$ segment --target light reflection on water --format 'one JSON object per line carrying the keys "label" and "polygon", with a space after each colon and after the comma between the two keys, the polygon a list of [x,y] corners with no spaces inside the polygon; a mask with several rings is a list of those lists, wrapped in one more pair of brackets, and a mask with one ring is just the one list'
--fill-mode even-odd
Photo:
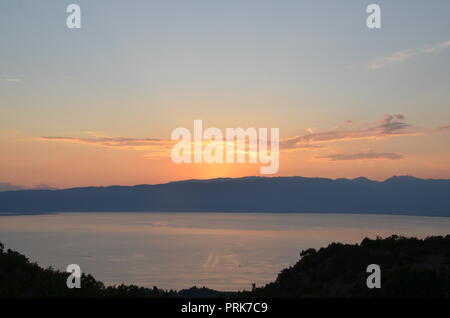
{"label": "light reflection on water", "polygon": [[296,263],[301,249],[325,247],[331,242],[358,243],[365,237],[388,236],[392,234],[421,237],[450,234],[450,218],[374,215],[334,214],[273,214],[251,213],[62,213],[42,215],[0,216],[0,240],[6,247],[17,250],[43,266],[51,266],[63,270],[71,263],[79,264],[83,271],[108,284],[126,283],[149,287],[157,286],[166,289],[180,289],[197,285],[222,290],[250,289],[253,282],[258,286],[274,280],[279,270]]}

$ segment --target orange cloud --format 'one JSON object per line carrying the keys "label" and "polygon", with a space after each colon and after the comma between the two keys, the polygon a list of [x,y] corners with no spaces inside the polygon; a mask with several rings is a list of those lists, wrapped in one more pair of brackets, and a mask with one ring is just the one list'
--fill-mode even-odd
{"label": "orange cloud", "polygon": [[411,125],[405,122],[404,123],[405,116],[401,114],[397,114],[393,115],[385,114],[382,120],[378,121],[371,127],[362,129],[346,130],[338,130],[326,132],[310,133],[302,136],[298,136],[287,138],[281,140],[280,149],[290,151],[299,149],[310,148],[321,143],[329,143],[341,141],[352,140],[390,137],[394,136],[415,135],[419,133],[413,130]]}
{"label": "orange cloud", "polygon": [[57,141],[94,145],[106,147],[140,150],[164,149],[171,146],[176,142],[169,140],[158,139],[148,138],[139,138],[117,137],[88,137],[84,138],[74,137],[41,137],[42,140]]}
{"label": "orange cloud", "polygon": [[[357,125],[351,120],[346,121],[347,127],[353,127],[353,129],[338,129],[326,132],[313,132],[303,135],[284,138],[280,140],[280,151],[287,152],[302,150],[314,150],[322,148],[324,144],[329,144],[342,141],[382,138],[401,136],[410,136],[441,132],[450,130],[450,125],[444,126],[429,130],[418,130],[405,121],[405,116],[402,114],[385,114],[382,119],[377,121],[372,124]],[[162,157],[166,157],[170,156],[170,150],[178,141],[164,139],[146,138],[112,137],[96,137],[41,137],[40,140],[67,142],[122,149],[143,150],[149,151],[146,158]],[[204,142],[211,142],[209,139]]]}
{"label": "orange cloud", "polygon": [[319,159],[327,159],[330,161],[338,161],[359,160],[382,159],[395,160],[403,159],[403,155],[395,153],[382,153],[372,152],[368,152],[366,153],[344,154],[334,154],[325,156],[317,157]]}

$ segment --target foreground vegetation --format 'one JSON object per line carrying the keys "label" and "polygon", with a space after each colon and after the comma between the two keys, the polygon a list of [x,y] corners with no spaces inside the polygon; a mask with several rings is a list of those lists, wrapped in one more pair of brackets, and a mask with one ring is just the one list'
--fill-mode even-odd
{"label": "foreground vegetation", "polygon": [[[178,291],[166,291],[155,287],[151,289],[130,285],[107,286],[90,275],[82,275],[82,289],[68,289],[66,285],[67,273],[49,268],[45,269],[30,261],[23,255],[10,249],[6,250],[0,242],[0,297],[225,297],[229,296],[248,297],[450,297],[450,234],[445,237],[439,236],[426,238],[424,240],[394,236],[384,239],[365,239],[359,244],[351,245],[332,242],[327,248],[305,250],[300,253],[301,258],[295,265],[282,271],[275,281],[262,287],[255,287],[251,290],[234,293],[223,293],[205,288],[194,288]],[[373,263],[381,266],[381,289],[368,289],[366,285],[366,266]]]}
{"label": "foreground vegetation", "polygon": [[[238,293],[243,297],[410,297],[450,297],[450,235],[430,237],[423,240],[402,237],[394,235],[385,239],[380,238],[373,240],[366,238],[359,244],[352,245],[335,243],[319,250],[309,249],[301,252],[301,259],[293,266],[282,271],[275,281],[260,288],[255,288],[250,292]],[[369,289],[366,284],[366,280],[369,274],[365,272],[369,264],[378,264],[381,268],[381,289]]]}

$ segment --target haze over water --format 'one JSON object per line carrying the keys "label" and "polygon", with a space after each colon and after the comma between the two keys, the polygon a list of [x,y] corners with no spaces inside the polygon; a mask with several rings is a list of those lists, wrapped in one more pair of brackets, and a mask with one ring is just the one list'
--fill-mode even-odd
{"label": "haze over water", "polygon": [[252,213],[62,213],[60,214],[0,216],[0,240],[6,247],[19,251],[42,266],[50,266],[63,270],[71,263],[79,264],[83,272],[90,273],[97,279],[109,284],[134,284],[147,287],[155,286],[166,289],[178,289],[201,286],[222,290],[250,289],[253,282],[258,286],[273,281],[280,270],[294,264],[299,258],[301,249],[326,247],[330,242],[358,243],[365,237],[388,236],[394,234],[419,237],[450,234],[450,218],[402,216],[338,214],[274,214]]}

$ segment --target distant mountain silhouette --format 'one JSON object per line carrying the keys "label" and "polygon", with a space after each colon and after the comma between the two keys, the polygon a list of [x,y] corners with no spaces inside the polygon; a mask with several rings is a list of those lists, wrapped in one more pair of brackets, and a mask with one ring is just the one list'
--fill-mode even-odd
{"label": "distant mountain silhouette", "polygon": [[24,190],[0,192],[0,212],[12,212],[29,213],[77,211],[92,212],[113,212],[117,211],[130,212],[144,211],[173,212],[293,212],[316,213],[364,213],[442,216],[450,216],[450,180],[421,179],[407,176],[389,178],[381,182],[364,178],[348,179],[337,179],[293,177],[266,177],[224,178],[204,180],[188,180],[156,185],[93,187],[76,188],[60,190]]}
{"label": "distant mountain silhouette", "polygon": [[[0,192],[8,191],[23,190],[27,189],[28,188],[19,185],[15,185],[7,182],[0,182]],[[50,190],[55,189],[45,184],[41,184],[31,189],[38,190]]]}
{"label": "distant mountain silhouette", "polygon": [[25,189],[24,187],[15,185],[7,182],[0,182],[0,192],[7,191],[21,190]]}

